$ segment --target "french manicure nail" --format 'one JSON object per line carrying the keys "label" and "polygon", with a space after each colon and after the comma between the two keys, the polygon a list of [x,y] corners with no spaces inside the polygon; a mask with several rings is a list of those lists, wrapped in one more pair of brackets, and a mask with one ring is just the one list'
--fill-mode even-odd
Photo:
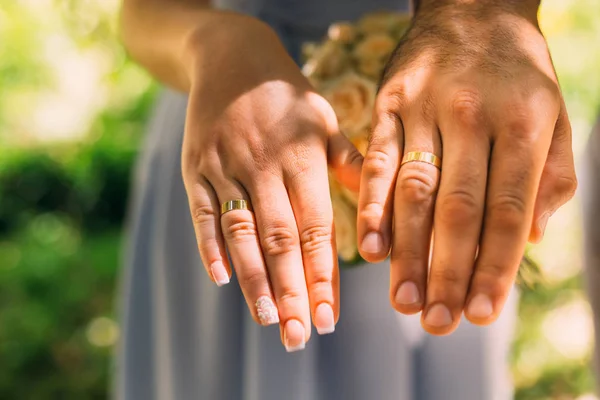
{"label": "french manicure nail", "polygon": [[287,352],[293,352],[301,350],[305,348],[305,331],[304,327],[300,321],[293,319],[287,321],[284,328],[284,344]]}
{"label": "french manicure nail", "polygon": [[369,232],[364,238],[361,244],[361,248],[363,252],[371,254],[377,254],[382,252],[383,248],[383,240],[380,234],[376,232]]}
{"label": "french manicure nail", "polygon": [[317,306],[315,313],[315,325],[318,333],[321,335],[333,333],[335,329],[334,315],[332,307],[326,303],[322,303]]}
{"label": "french manicure nail", "polygon": [[211,264],[210,269],[214,280],[216,284],[220,287],[229,283],[230,279],[226,270],[222,262],[220,261],[216,261]]}
{"label": "french manicure nail", "polygon": [[481,319],[485,319],[490,317],[493,312],[493,307],[492,303],[490,299],[487,295],[482,294],[478,294],[473,297],[468,306],[467,311],[468,316]]}
{"label": "french manicure nail", "polygon": [[396,293],[395,298],[396,303],[400,305],[409,305],[416,304],[420,303],[419,291],[417,287],[414,283],[410,281],[406,281],[400,286]]}
{"label": "french manicure nail", "polygon": [[266,326],[279,323],[278,310],[274,303],[269,296],[260,296],[255,305],[258,317],[260,321],[261,325]]}
{"label": "french manicure nail", "polygon": [[452,324],[452,317],[449,310],[445,305],[441,304],[436,304],[430,308],[425,318],[425,323],[430,326],[439,328],[447,326]]}

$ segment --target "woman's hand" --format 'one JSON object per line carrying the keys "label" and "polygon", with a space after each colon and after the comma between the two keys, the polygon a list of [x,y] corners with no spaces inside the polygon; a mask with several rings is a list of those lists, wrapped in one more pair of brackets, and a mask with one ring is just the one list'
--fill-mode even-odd
{"label": "woman's hand", "polygon": [[[182,157],[182,170],[201,257],[210,277],[219,285],[228,284],[231,273],[226,248],[231,258],[240,285],[254,319],[263,326],[280,322],[282,340],[288,352],[301,349],[309,338],[311,316],[319,333],[332,333],[339,314],[338,271],[328,179],[328,158],[339,179],[357,190],[362,158],[353,146],[339,133],[335,115],[328,103],[315,93],[269,27],[247,17],[228,15],[227,29],[222,29],[224,21],[215,21],[215,28],[205,24],[191,36],[186,50],[189,54],[188,73],[191,85]],[[251,204],[252,210],[232,210],[220,216],[220,204],[233,199],[244,199]]]}
{"label": "woman's hand", "polygon": [[[537,25],[536,14],[539,1],[497,1],[423,0],[412,27],[389,63],[377,101],[373,133],[363,167],[359,205],[358,231],[361,254],[372,263],[385,258],[390,250],[392,259],[390,295],[393,306],[400,312],[413,313],[423,310],[422,324],[432,334],[448,334],[458,326],[463,308],[468,319],[477,324],[489,324],[497,318],[514,281],[528,238],[533,241],[541,239],[548,216],[573,195],[576,185],[572,155],[570,125],[546,43]],[[414,161],[400,167],[403,154],[414,151],[431,152],[443,159],[441,171],[429,164]],[[429,272],[430,246],[433,231],[434,240]]]}

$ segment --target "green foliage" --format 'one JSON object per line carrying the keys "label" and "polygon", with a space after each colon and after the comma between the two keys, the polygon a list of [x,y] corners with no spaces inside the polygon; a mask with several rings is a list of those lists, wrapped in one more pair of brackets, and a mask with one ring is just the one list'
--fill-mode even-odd
{"label": "green foliage", "polygon": [[[6,150],[0,163],[0,234],[10,232],[37,213],[52,212],[61,212],[67,214],[86,230],[97,230],[118,225],[123,221],[133,159],[137,151],[138,140],[137,135],[142,128],[144,118],[153,95],[149,91],[134,108],[122,110],[117,114],[110,112],[100,116],[97,123],[102,131],[107,132],[96,141],[88,141],[78,145],[46,146],[29,149],[12,148]],[[117,128],[119,121],[137,121],[128,132]]]}
{"label": "green foliage", "polygon": [[[126,59],[114,33],[115,10],[102,7],[103,2],[55,1],[55,8],[41,10],[43,3],[29,8],[22,2],[0,2],[0,195],[0,399],[107,399],[111,358],[118,330],[114,317],[117,280],[120,263],[121,231],[127,203],[132,167],[139,148],[141,135],[155,92],[147,76]],[[85,134],[83,140],[63,142],[39,143],[31,123],[40,98],[53,95],[60,85],[60,68],[54,64],[66,55],[47,56],[48,46],[69,39],[72,55],[91,54],[109,67],[99,70],[96,89],[106,97],[105,103],[81,129]]]}
{"label": "green foliage", "polygon": [[556,394],[568,394],[572,396],[580,396],[592,392],[594,388],[594,384],[593,375],[589,372],[590,367],[587,363],[574,366],[562,366],[546,370],[544,374],[531,386],[518,388],[514,399],[521,400],[544,399],[555,398]]}
{"label": "green foliage", "polygon": [[108,366],[112,352],[111,347],[94,347],[86,337],[86,328],[91,320],[100,315],[110,314],[113,308],[113,298],[118,266],[119,232],[113,230],[91,236],[83,236],[66,214],[39,214],[11,235],[0,240],[0,302],[3,306],[0,312],[0,393],[1,399],[106,399],[108,376]]}
{"label": "green foliage", "polygon": [[[99,116],[93,128],[104,132],[97,141],[89,140],[78,144],[50,145],[31,148],[11,148],[4,151],[0,160],[0,361],[0,399],[101,399],[107,396],[112,346],[102,347],[92,344],[86,334],[90,323],[99,317],[113,315],[117,272],[119,267],[121,228],[126,210],[132,165],[139,145],[139,137],[153,97],[153,91],[149,91],[129,108],[106,112]],[[129,128],[125,130],[123,121],[128,121]]]}

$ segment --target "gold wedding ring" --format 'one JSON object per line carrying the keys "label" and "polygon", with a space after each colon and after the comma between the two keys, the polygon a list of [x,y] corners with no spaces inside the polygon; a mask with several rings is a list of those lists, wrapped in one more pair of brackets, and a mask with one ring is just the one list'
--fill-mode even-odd
{"label": "gold wedding ring", "polygon": [[251,211],[249,204],[246,200],[242,199],[234,199],[236,200],[232,200],[224,202],[221,206],[221,215],[233,210],[247,210]]}
{"label": "gold wedding ring", "polygon": [[430,164],[441,170],[442,163],[440,158],[435,155],[435,154],[427,152],[416,151],[410,152],[405,154],[401,162],[401,166],[407,163],[412,162],[422,162]]}

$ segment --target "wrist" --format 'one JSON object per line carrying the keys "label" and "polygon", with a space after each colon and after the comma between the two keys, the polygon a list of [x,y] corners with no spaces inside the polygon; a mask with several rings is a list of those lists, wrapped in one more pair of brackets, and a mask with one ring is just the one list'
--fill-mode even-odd
{"label": "wrist", "polygon": [[216,62],[228,62],[223,58],[239,56],[241,51],[247,51],[251,48],[253,43],[259,43],[265,46],[270,46],[272,42],[277,44],[279,40],[275,32],[268,25],[257,19],[246,15],[229,12],[213,11],[210,16],[199,22],[184,38],[180,59],[189,81],[193,83],[197,64],[208,60]]}
{"label": "wrist", "polygon": [[473,16],[482,19],[492,18],[499,15],[504,15],[508,14],[524,18],[537,25],[537,16],[541,0],[419,0],[415,18],[425,15],[441,13],[450,13],[456,16]]}

